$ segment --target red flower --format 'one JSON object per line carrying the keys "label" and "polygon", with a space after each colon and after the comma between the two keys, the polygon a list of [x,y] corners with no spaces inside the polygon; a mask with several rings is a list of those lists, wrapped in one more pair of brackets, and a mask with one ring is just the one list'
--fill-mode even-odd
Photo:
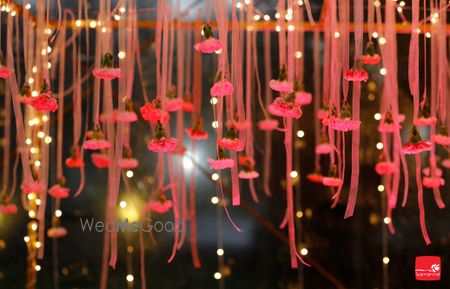
{"label": "red flower", "polygon": [[302,111],[300,106],[295,103],[295,95],[291,94],[285,97],[278,97],[274,100],[272,104],[270,104],[268,108],[270,112],[274,115],[284,117],[291,117],[297,119],[301,117],[302,115]]}
{"label": "red flower", "polygon": [[109,167],[109,163],[110,164],[108,156],[104,153],[92,153],[91,156],[91,160],[95,167],[100,168],[100,169]]}
{"label": "red flower", "polygon": [[319,173],[315,172],[314,173],[308,174],[307,177],[308,180],[315,183],[320,183],[322,184],[324,176]]}
{"label": "red flower", "polygon": [[72,148],[72,152],[71,157],[67,158],[65,161],[66,166],[70,168],[80,168],[85,166],[85,164],[82,158],[81,159],[81,154],[79,146],[78,145],[73,147]]}
{"label": "red flower", "polygon": [[368,72],[361,67],[361,63],[360,61],[356,61],[354,67],[353,67],[346,72],[345,71],[344,78],[345,80],[350,81],[362,81],[364,82],[368,80],[369,76],[368,77]]}
{"label": "red flower", "polygon": [[343,182],[342,179],[334,177],[323,177],[322,184],[329,187],[339,187],[342,183]]}
{"label": "red flower", "polygon": [[0,207],[0,214],[16,214],[17,212],[17,206],[14,204],[1,204]]}
{"label": "red flower", "polygon": [[210,95],[215,97],[226,96],[232,95],[234,88],[232,84],[232,83],[225,79],[215,82],[215,84],[211,87],[210,91]]}
{"label": "red flower", "polygon": [[111,147],[111,143],[108,141],[104,139],[104,136],[99,125],[97,124],[96,124],[93,131],[89,131],[87,134],[88,139],[84,141],[83,146],[84,149],[93,150],[103,150]]}
{"label": "red flower", "polygon": [[157,98],[152,101],[152,103],[147,103],[143,106],[140,109],[141,114],[144,119],[151,122],[152,124],[156,125],[158,122],[165,123],[170,120],[170,114],[169,116],[168,112],[162,110],[161,107],[160,100]]}
{"label": "red flower", "polygon": [[439,177],[424,177],[423,180],[423,186],[427,188],[438,188],[445,185],[445,181],[443,178]]}
{"label": "red flower", "polygon": [[55,184],[50,188],[48,192],[50,196],[54,197],[56,199],[61,199],[69,197],[69,189],[64,187],[59,184]]}
{"label": "red flower", "polygon": [[195,127],[190,128],[186,128],[185,131],[191,139],[200,140],[204,140],[208,138],[208,133],[204,131],[201,119],[199,119],[194,126]]}
{"label": "red flower", "polygon": [[332,150],[332,146],[328,143],[322,143],[318,145],[317,145],[315,149],[316,154],[329,154]]}
{"label": "red flower", "polygon": [[381,60],[381,59],[380,55],[376,54],[372,55],[367,55],[367,54],[362,56],[362,63],[368,65],[373,65],[378,64]]}
{"label": "red flower", "polygon": [[176,148],[178,144],[178,140],[173,138],[167,138],[165,131],[161,123],[161,122],[158,121],[158,123],[156,127],[156,131],[155,138],[149,141],[148,145],[148,149],[155,152],[168,152],[172,151]]}

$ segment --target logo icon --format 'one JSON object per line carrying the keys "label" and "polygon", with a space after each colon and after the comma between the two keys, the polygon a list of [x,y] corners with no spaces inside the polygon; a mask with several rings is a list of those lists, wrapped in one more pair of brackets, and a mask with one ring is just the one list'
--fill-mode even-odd
{"label": "logo icon", "polygon": [[441,276],[441,261],[440,257],[436,256],[418,256],[415,260],[415,276],[416,280],[423,281],[435,281],[440,280]]}

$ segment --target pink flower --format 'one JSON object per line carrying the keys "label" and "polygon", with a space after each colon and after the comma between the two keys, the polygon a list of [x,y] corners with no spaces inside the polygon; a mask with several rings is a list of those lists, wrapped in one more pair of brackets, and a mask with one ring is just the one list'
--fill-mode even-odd
{"label": "pink flower", "polygon": [[189,101],[184,100],[182,110],[185,112],[190,112],[194,111],[195,108],[193,103]]}
{"label": "pink flower", "polygon": [[443,178],[439,177],[424,177],[423,180],[423,186],[427,188],[438,188],[445,185],[445,181]]}
{"label": "pink flower", "polygon": [[238,151],[242,151],[244,149],[244,145],[238,138],[232,139],[225,137],[226,138],[221,138],[217,140],[217,145],[218,145],[223,148],[230,150]]}
{"label": "pink flower", "polygon": [[229,120],[225,123],[228,128],[233,127],[238,131],[247,129],[251,127],[251,122],[246,120],[243,120],[241,121],[238,114],[236,112],[236,116],[235,114],[234,119]]}
{"label": "pink flower", "polygon": [[55,238],[53,239],[60,238],[61,238],[67,235],[67,229],[61,226],[57,226],[55,227],[51,227],[47,232],[47,236],[50,238]]}
{"label": "pink flower", "polygon": [[111,143],[103,138],[105,137],[104,136],[99,125],[97,124],[96,124],[93,131],[89,131],[87,134],[88,139],[84,141],[83,146],[84,149],[93,150],[101,150],[106,149],[111,147]]}
{"label": "pink flower", "polygon": [[332,146],[328,143],[322,143],[318,145],[317,145],[315,149],[316,154],[329,154],[332,150]]}
{"label": "pink flower", "polygon": [[286,80],[281,81],[279,80],[272,79],[269,83],[269,87],[274,90],[283,93],[292,93],[293,91],[293,83],[289,82]]}
{"label": "pink flower", "polygon": [[17,211],[17,206],[14,204],[1,204],[0,207],[0,214],[16,214],[18,210]]}
{"label": "pink flower", "polygon": [[104,123],[109,122],[114,122],[116,120],[115,117],[115,113],[113,112],[111,113],[104,113],[100,114],[99,118],[100,122]]}
{"label": "pink flower", "polygon": [[154,138],[148,142],[148,149],[155,152],[168,152],[172,151],[176,148],[178,144],[178,140],[173,138],[167,138],[165,131],[165,130],[162,125],[159,121],[156,127],[156,129],[155,138]]}
{"label": "pink flower", "polygon": [[242,179],[253,179],[259,177],[259,173],[254,170],[255,161],[253,157],[244,155],[243,155],[239,157],[239,162],[243,168],[239,173],[238,177]]}
{"label": "pink flower", "polygon": [[442,166],[448,169],[450,169],[450,158],[446,158],[448,159],[444,159],[441,164],[442,164]]}
{"label": "pink flower", "polygon": [[186,147],[180,144],[172,151],[168,153],[171,153],[169,154],[181,156],[185,154],[187,150]]}
{"label": "pink flower", "polygon": [[405,144],[402,149],[403,153],[408,154],[416,154],[421,152],[428,151],[430,150],[432,145],[430,141],[427,140],[423,141],[422,140],[415,126],[414,125],[411,131],[408,143]]}
{"label": "pink flower", "polygon": [[444,126],[442,126],[440,130],[439,134],[434,135],[433,138],[436,143],[443,146],[447,146],[450,145],[450,138],[448,135],[447,128]]}
{"label": "pink flower", "polygon": [[165,213],[171,209],[173,205],[171,200],[166,200],[168,199],[164,196],[166,195],[161,195],[158,200],[152,200],[146,204],[146,205],[143,210],[144,213],[148,212],[149,210],[154,212],[157,213],[161,214]]}
{"label": "pink flower", "polygon": [[368,77],[368,72],[361,67],[361,63],[360,61],[356,61],[353,67],[346,72],[345,71],[344,78],[345,80],[350,81],[364,81],[364,82],[368,80],[369,76]]}
{"label": "pink flower", "polygon": [[233,94],[234,88],[232,84],[232,83],[225,79],[221,80],[219,80],[211,87],[210,91],[210,95],[214,97],[228,96]]}
{"label": "pink flower", "polygon": [[253,170],[249,171],[243,170],[241,170],[238,175],[239,178],[244,179],[254,179],[259,177],[259,173]]}
{"label": "pink flower", "polygon": [[278,120],[274,119],[266,119],[258,122],[259,129],[262,130],[267,131],[271,131],[277,128],[279,123]]}
{"label": "pink flower", "polygon": [[342,179],[334,177],[323,177],[322,184],[329,187],[337,187],[341,185],[342,183]]}
{"label": "pink flower", "polygon": [[26,96],[23,96],[19,98],[19,102],[24,104],[31,105],[32,102],[34,98],[30,96],[24,95]]}
{"label": "pink flower", "polygon": [[154,99],[151,103],[147,103],[143,106],[140,109],[141,114],[144,119],[151,122],[152,124],[156,125],[158,122],[165,123],[170,120],[170,116],[168,112],[162,110],[161,107],[159,99]]}
{"label": "pink flower", "polygon": [[204,140],[208,138],[208,133],[203,130],[195,129],[195,127],[193,128],[186,128],[185,131],[191,139],[200,140]]}
{"label": "pink flower", "polygon": [[311,103],[312,101],[312,94],[305,91],[300,91],[295,93],[295,102],[296,104],[301,106],[303,105],[307,105]]}
{"label": "pink flower", "polygon": [[0,64],[0,78],[6,79],[10,77],[11,73],[12,74],[14,70],[9,68],[5,66]]}
{"label": "pink flower", "polygon": [[215,160],[211,158],[208,158],[207,160],[210,165],[210,169],[215,170],[220,170],[234,167],[234,161],[231,159],[227,158],[223,159],[219,159]]}
{"label": "pink flower", "polygon": [[112,54],[108,52],[104,55],[104,57],[100,68],[96,67],[93,71],[93,75],[97,78],[107,80],[111,80],[117,78],[121,78],[121,69],[119,68],[114,68],[113,66],[114,58]]}
{"label": "pink flower", "polygon": [[357,129],[360,127],[361,121],[355,121],[348,118],[340,119],[342,118],[331,118],[329,124],[332,129],[345,132]]}
{"label": "pink flower", "polygon": [[34,181],[30,183],[23,182],[21,186],[22,191],[26,194],[33,193],[39,194],[42,193],[43,189],[43,188],[39,181]]}
{"label": "pink flower", "polygon": [[[431,174],[431,168],[429,167],[427,167],[423,169],[422,172],[425,176],[430,176]],[[441,169],[440,168],[436,168],[435,175],[435,176],[440,177],[441,177],[443,173]]]}
{"label": "pink flower", "polygon": [[109,163],[110,164],[108,156],[107,157],[106,153],[92,153],[91,156],[91,160],[95,167],[100,168],[100,169],[109,167]]}
{"label": "pink flower", "polygon": [[36,109],[38,111],[49,111],[53,112],[57,110],[58,109],[58,105],[56,99],[52,98],[50,94],[46,93],[42,93],[37,97],[31,99],[30,105]]}
{"label": "pink flower", "polygon": [[208,54],[216,52],[222,49],[222,44],[220,40],[215,39],[211,28],[209,24],[207,24],[203,26],[203,37],[202,41],[199,42],[194,45],[194,48],[198,51],[202,53],[206,53]]}
{"label": "pink flower", "polygon": [[393,162],[379,161],[375,166],[375,170],[377,174],[382,175],[390,174],[394,173],[398,171],[398,169]]}
{"label": "pink flower", "polygon": [[387,111],[383,117],[382,118],[378,127],[378,131],[381,132],[392,132],[399,131],[402,127],[400,123],[404,121],[405,118],[404,115],[397,115],[396,119],[395,119],[390,111]]}
{"label": "pink flower", "polygon": [[183,100],[180,98],[175,98],[173,99],[167,99],[166,103],[166,107],[167,111],[172,112],[178,111],[182,109],[183,107]]}
{"label": "pink flower", "polygon": [[119,165],[121,168],[128,169],[133,169],[139,166],[139,161],[137,159],[133,158],[123,158],[119,160]]}
{"label": "pink flower", "polygon": [[308,180],[315,183],[321,183],[322,185],[323,181],[323,177],[324,178],[322,174],[315,172],[314,173],[308,174],[307,177]]}
{"label": "pink flower", "polygon": [[437,123],[437,118],[435,117],[422,117],[415,119],[413,122],[415,126],[435,126]]}
{"label": "pink flower", "polygon": [[123,122],[127,123],[136,122],[138,119],[137,114],[133,111],[124,111],[122,112],[116,112],[115,115],[115,120],[119,122]]}
{"label": "pink flower", "polygon": [[54,197],[56,199],[61,199],[69,197],[69,189],[61,186],[60,184],[55,184],[50,188],[48,192],[50,196]]}
{"label": "pink flower", "polygon": [[318,112],[317,115],[317,119],[322,120],[327,119],[329,116],[330,115],[329,108],[328,106],[326,106],[322,107]]}
{"label": "pink flower", "polygon": [[71,156],[72,157],[67,158],[65,161],[66,166],[70,168],[80,168],[85,166],[85,164],[82,158],[81,159],[81,154],[80,149],[78,145],[74,146],[73,146],[71,150],[72,151]]}
{"label": "pink flower", "polygon": [[368,65],[374,65],[379,63],[381,59],[380,55],[376,54],[372,55],[367,55],[367,54],[362,56],[362,63]]}
{"label": "pink flower", "polygon": [[297,119],[301,117],[302,116],[302,112],[301,107],[294,102],[294,97],[293,95],[289,95],[285,97],[277,97],[272,104],[270,104],[268,108],[270,112],[274,115],[284,117],[291,117]]}

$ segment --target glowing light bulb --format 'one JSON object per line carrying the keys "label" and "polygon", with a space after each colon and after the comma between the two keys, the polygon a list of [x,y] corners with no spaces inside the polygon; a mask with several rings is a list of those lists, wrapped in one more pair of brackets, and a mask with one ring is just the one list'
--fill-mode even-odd
{"label": "glowing light bulb", "polygon": [[40,167],[41,166],[41,162],[38,160],[37,159],[34,163],[35,168],[36,167]]}
{"label": "glowing light bulb", "polygon": [[91,20],[89,23],[89,27],[92,28],[96,28],[97,26],[97,22],[95,20]]}
{"label": "glowing light bulb", "polygon": [[341,37],[340,36],[340,33],[337,31],[334,32],[334,37],[337,38]]}
{"label": "glowing light bulb", "polygon": [[385,217],[383,220],[383,221],[385,224],[389,224],[391,222],[391,218],[389,217]]}
{"label": "glowing light bulb", "polygon": [[431,33],[430,32],[426,32],[426,36],[427,38],[431,38]]}
{"label": "glowing light bulb", "polygon": [[210,100],[210,102],[212,105],[216,105],[218,103],[218,99],[216,97],[212,97]]}
{"label": "glowing light bulb", "polygon": [[300,59],[302,56],[302,52],[300,51],[296,51],[295,54],[295,58]]}
{"label": "glowing light bulb", "polygon": [[118,58],[120,59],[124,59],[126,55],[127,54],[123,51],[120,51],[118,54]]}
{"label": "glowing light bulb", "polygon": [[42,242],[37,241],[35,244],[36,249],[37,248],[40,248],[42,244],[40,243]]}
{"label": "glowing light bulb", "polygon": [[294,25],[290,24],[288,27],[288,31],[294,31],[295,27]]}
{"label": "glowing light bulb", "polygon": [[383,148],[384,147],[382,142],[378,142],[376,145],[376,147],[378,150],[382,150]]}
{"label": "glowing light bulb", "polygon": [[375,121],[376,120],[380,120],[381,118],[381,114],[379,113],[375,113],[374,116]]}
{"label": "glowing light bulb", "polygon": [[266,21],[270,21],[270,16],[266,14],[265,16],[264,14],[264,20]]}
{"label": "glowing light bulb", "polygon": [[123,14],[124,13],[126,12],[126,8],[125,7],[121,7],[119,10],[119,12]]}
{"label": "glowing light bulb", "polygon": [[26,142],[27,145],[30,145],[32,142],[33,141],[29,138],[27,138],[25,142]]}
{"label": "glowing light bulb", "polygon": [[38,138],[44,138],[45,137],[45,133],[43,131],[39,131],[37,134]]}
{"label": "glowing light bulb", "polygon": [[377,188],[377,189],[379,192],[383,192],[385,188],[384,189],[384,185],[380,184]]}
{"label": "glowing light bulb", "polygon": [[224,255],[224,250],[219,248],[217,251],[217,255],[220,256]]}
{"label": "glowing light bulb", "polygon": [[222,274],[220,272],[216,272],[214,275],[214,277],[216,280],[220,280],[222,278]]}
{"label": "glowing light bulb", "polygon": [[377,39],[379,35],[378,32],[373,32],[372,35],[373,38]]}
{"label": "glowing light bulb", "polygon": [[212,124],[213,129],[214,128],[218,128],[219,126],[219,125],[218,121],[213,121]]}
{"label": "glowing light bulb", "polygon": [[383,67],[383,68],[380,69],[380,74],[384,76],[387,74],[387,69]]}
{"label": "glowing light bulb", "polygon": [[280,33],[281,29],[280,25],[277,25],[275,29],[278,33],[279,31]]}
{"label": "glowing light bulb", "polygon": [[62,211],[58,209],[59,210],[55,210],[55,216],[59,218],[60,217],[62,216]]}
{"label": "glowing light bulb", "polygon": [[275,13],[275,18],[278,19],[280,18],[280,14],[278,13],[279,12]]}
{"label": "glowing light bulb", "polygon": [[192,158],[190,158],[186,156],[184,156],[183,159],[183,165],[185,169],[189,170],[193,168],[193,163],[191,159]]}
{"label": "glowing light bulb", "polygon": [[81,27],[82,23],[82,20],[78,19],[75,21],[75,26],[77,27]]}
{"label": "glowing light bulb", "polygon": [[119,204],[119,206],[123,209],[127,207],[127,202],[125,201],[121,201]]}
{"label": "glowing light bulb", "polygon": [[129,273],[126,277],[126,280],[129,282],[133,282],[134,280],[134,276],[130,274]]}
{"label": "glowing light bulb", "polygon": [[240,9],[241,7],[242,9],[242,3],[241,2],[237,2],[236,4],[236,8]]}
{"label": "glowing light bulb", "polygon": [[115,13],[114,18],[116,21],[120,21],[121,17],[120,15],[116,14]]}
{"label": "glowing light bulb", "polygon": [[391,260],[387,257],[383,257],[383,263],[387,265],[390,261]]}
{"label": "glowing light bulb", "polygon": [[297,137],[302,138],[303,138],[305,134],[303,130],[299,130],[298,132],[297,130]]}
{"label": "glowing light bulb", "polygon": [[382,45],[386,44],[386,39],[384,37],[380,37],[378,42],[379,42],[380,45]]}
{"label": "glowing light bulb", "polygon": [[24,240],[27,244],[30,240],[29,236],[25,236],[24,239]]}
{"label": "glowing light bulb", "polygon": [[296,178],[298,176],[298,172],[294,170],[290,172],[290,177],[292,178]]}
{"label": "glowing light bulb", "polygon": [[211,176],[211,178],[214,182],[215,181],[219,180],[219,174],[215,173],[214,172]]}
{"label": "glowing light bulb", "polygon": [[211,203],[214,204],[218,204],[219,202],[219,201],[218,197],[212,197],[211,199]]}
{"label": "glowing light bulb", "polygon": [[[36,271],[40,271],[41,270],[41,266],[39,265],[35,265],[35,269]],[[37,246],[37,243],[36,244]]]}
{"label": "glowing light bulb", "polygon": [[259,21],[261,18],[261,16],[257,14],[258,15],[254,15],[254,19],[255,21]]}
{"label": "glowing light bulb", "polygon": [[126,171],[126,175],[128,178],[132,178],[134,176],[134,172],[132,170],[128,170]]}
{"label": "glowing light bulb", "polygon": [[308,253],[308,249],[307,248],[303,248],[300,250],[300,254],[304,256],[306,256]]}
{"label": "glowing light bulb", "polygon": [[46,136],[44,139],[44,140],[46,144],[50,144],[52,142],[52,138],[50,136]]}
{"label": "glowing light bulb", "polygon": [[25,5],[25,9],[30,10],[31,9],[31,5],[32,4],[28,3]]}

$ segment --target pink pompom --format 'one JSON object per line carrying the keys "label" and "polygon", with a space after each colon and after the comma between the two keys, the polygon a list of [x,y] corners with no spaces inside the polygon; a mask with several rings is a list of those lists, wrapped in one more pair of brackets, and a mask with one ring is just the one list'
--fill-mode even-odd
{"label": "pink pompom", "polygon": [[378,64],[381,60],[381,59],[380,55],[376,54],[372,55],[366,54],[367,55],[363,55],[361,60],[363,64],[369,65],[373,65]]}
{"label": "pink pompom", "polygon": [[1,204],[0,207],[0,214],[16,214],[18,210],[16,205],[14,204]]}
{"label": "pink pompom", "polygon": [[34,97],[28,96],[24,95],[26,96],[23,96],[19,98],[19,102],[24,104],[31,105],[32,101],[33,101]]}
{"label": "pink pompom", "polygon": [[30,105],[33,107],[38,111],[49,111],[53,112],[57,110],[58,108],[58,104],[56,100],[52,97],[50,93],[46,92],[42,93],[37,97],[33,98],[32,99]]}
{"label": "pink pompom", "polygon": [[349,118],[342,118],[344,119],[334,117],[330,119],[329,125],[332,129],[345,132],[357,129],[360,127],[361,121],[356,121]]}
{"label": "pink pompom", "polygon": [[204,140],[208,138],[208,133],[201,129],[195,129],[195,127],[193,128],[186,128],[185,131],[188,136],[192,139],[199,140]]}
{"label": "pink pompom", "polygon": [[9,78],[11,74],[12,74],[14,70],[2,65],[0,65],[0,78],[5,79]]}
{"label": "pink pompom", "polygon": [[79,157],[76,158],[70,157],[65,160],[65,162],[66,166],[70,168],[80,168],[85,166],[85,164],[83,160]]}
{"label": "pink pompom", "polygon": [[253,170],[249,171],[245,170],[241,170],[238,175],[239,178],[242,179],[254,179],[259,177],[259,173]]}
{"label": "pink pompom", "polygon": [[133,169],[139,166],[139,161],[137,159],[133,158],[123,158],[119,160],[119,165],[121,168],[128,169]]}
{"label": "pink pompom", "polygon": [[415,126],[435,126],[437,123],[437,118],[435,117],[422,117],[415,119],[413,122]]}
{"label": "pink pompom", "polygon": [[167,99],[166,103],[166,107],[167,111],[172,112],[178,111],[182,109],[183,107],[183,100],[180,98],[175,98],[173,99]]}
{"label": "pink pompom", "polygon": [[231,139],[232,138],[228,138],[224,137],[226,138],[221,138],[217,140],[217,145],[218,145],[223,148],[230,150],[237,151],[242,151],[244,148],[244,143],[242,142],[237,138]]}
{"label": "pink pompom", "polygon": [[438,188],[445,185],[445,181],[443,178],[439,177],[424,177],[423,180],[423,186],[427,188]]}
{"label": "pink pompom", "polygon": [[109,163],[109,159],[107,155],[103,153],[92,153],[91,156],[91,160],[95,167],[102,169],[105,168],[109,167],[110,161]]}
{"label": "pink pompom", "polygon": [[322,143],[318,145],[317,145],[315,149],[316,154],[329,154],[332,150],[332,146],[328,143]]}
{"label": "pink pompom", "polygon": [[416,143],[413,143],[409,142],[404,145],[402,149],[403,153],[408,154],[415,154],[431,150],[431,146],[432,146],[431,142],[427,140],[423,141],[420,141]]}
{"label": "pink pompom", "polygon": [[296,104],[301,106],[304,105],[309,105],[312,101],[312,94],[305,91],[300,91],[295,93],[295,102]]}
{"label": "pink pompom", "polygon": [[213,37],[208,37],[210,38],[206,38],[199,42],[194,45],[194,48],[199,52],[208,54],[216,52],[222,49],[222,44],[220,40],[216,39]]}
{"label": "pink pompom", "polygon": [[59,184],[55,184],[50,188],[48,192],[50,196],[54,197],[56,199],[61,199],[69,197],[69,189],[61,186]]}
{"label": "pink pompom", "polygon": [[317,119],[322,120],[329,118],[330,112],[329,114],[329,109],[325,109],[324,108],[320,109],[317,113]]}
{"label": "pink pompom", "polygon": [[22,183],[21,188],[24,194],[34,193],[38,194],[43,192],[43,188],[39,181],[34,181],[30,183],[23,182],[25,183]]}
{"label": "pink pompom", "polygon": [[319,173],[310,173],[312,174],[308,174],[307,177],[308,180],[315,183],[321,183],[322,185],[323,181],[324,176]]}
{"label": "pink pompom", "polygon": [[117,78],[121,78],[121,69],[119,68],[98,68],[98,67],[93,70],[93,75],[97,78],[99,79],[110,80]]}
{"label": "pink pompom", "polygon": [[210,89],[210,95],[215,97],[228,96],[233,94],[234,88],[231,82],[225,79],[224,79],[216,82]]}
{"label": "pink pompom", "polygon": [[286,80],[282,80],[282,81],[274,79],[271,79],[269,83],[269,87],[274,90],[283,93],[291,93],[294,91],[294,87],[293,83],[289,82]]}
{"label": "pink pompom", "polygon": [[141,114],[144,119],[151,122],[152,124],[156,125],[158,122],[165,123],[170,120],[170,116],[168,112],[164,111],[159,107],[158,107],[156,103],[155,99],[152,103],[147,103],[143,106],[140,109]]}
{"label": "pink pompom", "polygon": [[182,111],[183,110],[185,112],[190,112],[194,111],[195,107],[193,103],[185,100],[183,103]]}
{"label": "pink pompom", "polygon": [[[430,167],[427,167],[422,170],[422,171],[424,175],[428,177],[429,176],[431,176],[431,171]],[[441,177],[443,173],[441,169],[440,168],[436,168],[435,175],[435,176],[440,177]]]}
{"label": "pink pompom", "polygon": [[342,179],[334,177],[324,177],[322,181],[323,185],[330,187],[337,187],[341,185],[343,181],[342,180]]}
{"label": "pink pompom", "polygon": [[297,119],[301,117],[302,116],[302,112],[301,107],[293,102],[285,100],[287,99],[283,97],[277,97],[272,104],[270,104],[268,108],[270,112],[274,115],[284,117],[291,117]]}
{"label": "pink pompom", "polygon": [[450,144],[450,136],[439,134],[437,134],[433,136],[434,141],[438,144],[442,146],[449,146]]}
{"label": "pink pompom", "polygon": [[133,111],[128,111],[118,112],[116,111],[114,115],[114,119],[119,122],[123,122],[127,123],[136,122],[138,119],[137,114]]}
{"label": "pink pompom", "polygon": [[398,169],[393,162],[389,162],[381,161],[382,162],[378,162],[375,166],[375,170],[377,174],[382,175],[390,174],[394,173],[398,171]]}
{"label": "pink pompom", "polygon": [[361,82],[361,81],[365,82],[369,79],[368,72],[365,70],[361,68],[362,69],[357,69],[353,68],[344,73],[344,79],[348,81],[356,81]]}
{"label": "pink pompom", "polygon": [[271,131],[277,128],[278,126],[278,120],[274,119],[266,119],[258,122],[259,129],[265,131]]}
{"label": "pink pompom", "polygon": [[442,164],[442,167],[444,167],[448,169],[450,169],[450,158],[446,158],[448,159],[444,159],[441,164]]}
{"label": "pink pompom", "polygon": [[148,149],[154,152],[159,152],[157,153],[164,152],[168,152],[172,151],[176,148],[178,144],[178,140],[173,138],[169,138],[163,137],[158,139],[156,138],[153,139],[148,142]]}
{"label": "pink pompom", "polygon": [[47,232],[47,236],[50,238],[56,239],[57,238],[61,238],[66,236],[68,232],[64,227],[60,226],[55,226],[57,227],[51,227]]}
{"label": "pink pompom", "polygon": [[165,213],[171,209],[173,205],[171,200],[166,200],[162,201],[160,200],[156,200],[154,201],[150,201],[146,208],[143,210],[147,211],[149,210],[154,212],[157,213],[161,214]]}
{"label": "pink pompom", "polygon": [[234,167],[234,161],[231,159],[226,158],[224,159],[219,159],[215,160],[211,158],[208,158],[207,160],[210,165],[210,169],[215,170],[220,170]]}
{"label": "pink pompom", "polygon": [[83,143],[83,147],[84,149],[93,150],[100,150],[107,149],[111,147],[111,143],[109,141],[100,139],[89,139],[91,140],[87,140]]}

